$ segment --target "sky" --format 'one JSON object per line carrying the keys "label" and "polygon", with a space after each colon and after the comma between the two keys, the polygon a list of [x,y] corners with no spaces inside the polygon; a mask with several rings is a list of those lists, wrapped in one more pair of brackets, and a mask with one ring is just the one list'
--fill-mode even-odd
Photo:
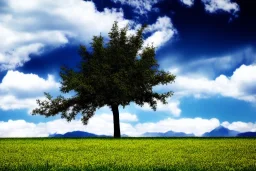
{"label": "sky", "polygon": [[255,9],[256,1],[250,0],[94,0],[90,1],[76,0],[25,0],[21,1],[11,0],[0,0],[0,137],[42,137],[57,133],[64,133],[79,130],[98,134],[113,135],[113,120],[111,111],[107,106],[97,110],[95,116],[89,120],[88,126],[82,125],[79,116],[74,120],[69,122],[57,116],[47,118],[39,115],[31,116],[31,111],[37,107],[36,99],[44,99],[44,92],[50,92],[54,97],[62,93],[59,91],[60,83],[59,71],[61,66],[75,67],[79,62],[78,48],[80,44],[90,47],[90,43],[93,36],[102,35],[106,41],[113,22],[117,21],[120,28],[128,26],[130,35],[143,24],[148,24],[147,30],[144,35],[144,45],[153,44],[156,48],[156,58],[162,69],[176,75],[175,83],[164,85],[160,85],[153,88],[156,92],[174,91],[174,95],[167,100],[169,104],[163,105],[160,101],[155,112],[146,104],[142,107],[132,103],[124,108],[120,107],[121,134],[136,136],[146,132],[163,132],[170,131],[192,133],[199,136],[219,126],[242,132],[251,131],[256,131],[256,13]]}

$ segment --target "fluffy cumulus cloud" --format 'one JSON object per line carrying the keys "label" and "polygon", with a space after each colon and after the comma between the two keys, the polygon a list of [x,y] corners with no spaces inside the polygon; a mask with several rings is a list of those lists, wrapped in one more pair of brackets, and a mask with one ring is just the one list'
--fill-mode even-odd
{"label": "fluffy cumulus cloud", "polygon": [[43,92],[53,91],[57,91],[60,86],[60,84],[56,82],[53,76],[49,74],[47,79],[40,78],[38,75],[32,74],[25,74],[18,71],[15,71],[9,70],[2,80],[0,84],[0,108],[4,110],[15,109],[31,109],[36,106],[36,99],[38,98],[42,99]]}
{"label": "fluffy cumulus cloud", "polygon": [[248,65],[255,63],[256,63],[256,53],[255,49],[249,46],[248,47],[239,49],[235,51],[224,54],[220,56],[215,56],[211,57],[192,60],[192,61],[179,64],[175,63],[172,64],[168,63],[168,58],[163,59],[165,60],[160,61],[160,66],[164,66],[164,68],[174,74],[180,76],[184,75],[188,75],[192,77],[206,77],[210,79],[213,79],[217,77],[221,74],[227,72],[233,71],[233,70],[237,69],[237,67],[243,64]]}
{"label": "fluffy cumulus cloud", "polygon": [[[138,120],[137,115],[129,113],[121,113],[119,119],[120,117],[120,121],[129,122],[137,122]],[[113,118],[114,117],[110,114],[104,113],[102,114],[100,114],[100,118],[104,119],[106,121],[112,122]]]}
{"label": "fluffy cumulus cloud", "polygon": [[219,57],[215,57],[203,59],[196,60],[186,64],[183,68],[179,68],[180,70],[180,72],[187,72],[191,71],[194,75],[199,74],[211,77],[215,77],[218,71],[220,73],[224,71],[231,70],[235,67],[237,66],[237,64],[241,61],[235,60],[233,59],[238,56],[231,55],[227,55],[225,56]]}
{"label": "fluffy cumulus cloud", "polygon": [[239,5],[237,3],[233,2],[230,0],[201,0],[203,1],[205,5],[205,9],[207,12],[214,13],[220,11],[222,11],[235,14],[236,13],[239,11]]}
{"label": "fluffy cumulus cloud", "polygon": [[47,137],[48,135],[47,131],[43,128],[42,129],[41,124],[39,124],[29,123],[23,120],[18,120],[12,121],[14,120],[10,120],[7,122],[0,121],[0,136],[3,137]]}
{"label": "fluffy cumulus cloud", "polygon": [[146,39],[144,43],[144,46],[153,44],[154,46],[158,48],[165,44],[168,41],[177,33],[176,29],[174,28],[170,18],[166,16],[162,17],[159,17],[155,23],[151,25],[149,25],[146,31],[149,33],[151,33],[151,35],[147,38]]}
{"label": "fluffy cumulus cloud", "polygon": [[[201,0],[205,7],[205,10],[210,13],[215,13],[219,11],[222,11],[230,13],[234,15],[235,14],[240,10],[239,5],[231,0]],[[151,11],[152,11],[154,5],[161,1],[162,0],[111,0],[116,3],[120,3],[124,5],[128,5],[134,8],[134,12],[135,12],[141,15],[144,15]],[[181,3],[189,7],[192,7],[194,3],[194,0],[179,0]]]}
{"label": "fluffy cumulus cloud", "polygon": [[134,8],[136,13],[143,14],[145,14],[152,10],[153,5],[162,0],[111,0],[116,3],[120,3],[124,5],[128,5]]}
{"label": "fluffy cumulus cloud", "polygon": [[[25,62],[30,60],[30,54],[39,54],[41,53],[50,47],[56,47],[64,45],[72,40],[84,43],[88,43],[91,39],[93,35],[97,35],[100,33],[104,36],[106,36],[114,21],[118,21],[121,26],[126,25],[129,21],[124,19],[123,12],[115,9],[106,9],[102,12],[97,11],[96,7],[92,1],[74,0],[68,0],[64,2],[61,0],[32,0],[17,1],[15,0],[4,0],[0,8],[2,12],[0,14],[0,70],[13,69],[18,66],[22,66]],[[97,22],[99,21],[105,21],[103,22]]]}
{"label": "fluffy cumulus cloud", "polygon": [[[179,106],[180,105],[180,101],[178,100],[173,100],[169,98],[168,101],[167,99],[168,104],[163,104],[162,102],[158,101],[157,102],[157,111],[160,112],[167,112],[171,114],[172,116],[176,117],[180,116],[181,112],[181,110]],[[137,105],[135,106],[138,110],[139,109],[147,111],[152,111],[152,109],[149,105],[149,104],[146,103],[141,107]]]}
{"label": "fluffy cumulus cloud", "polygon": [[233,130],[241,132],[256,132],[256,123],[248,122],[250,123],[240,122],[242,121],[234,122],[230,123],[226,121],[227,122],[223,122],[221,125],[231,130]]}
{"label": "fluffy cumulus cloud", "polygon": [[182,3],[188,6],[192,6],[194,4],[194,0],[180,0]]}
{"label": "fluffy cumulus cloud", "polygon": [[[230,13],[234,15],[240,10],[239,5],[231,0],[202,0],[203,4],[204,2],[205,10],[210,13],[215,13],[221,11]],[[186,5],[190,7],[194,4],[194,0],[181,0],[179,1]]]}
{"label": "fluffy cumulus cloud", "polygon": [[[5,0],[1,7],[4,12],[0,13],[0,70],[16,69],[16,67],[22,66],[25,62],[29,61],[32,54],[41,54],[47,50],[61,46],[63,46],[68,43],[89,43],[94,35],[101,33],[105,37],[111,28],[114,21],[118,21],[120,26],[122,27],[130,23],[134,25],[135,23],[129,20],[126,20],[121,9],[105,9],[101,12],[97,11],[95,5],[92,1],[74,0],[69,0],[64,3],[60,0],[53,1],[49,0],[33,0],[35,1],[26,0],[19,2],[12,0]],[[174,35],[175,31],[169,17],[159,17],[155,24],[150,25],[149,28],[151,36],[146,39],[146,43],[153,43],[156,47],[160,47]],[[150,10],[152,5],[158,1],[122,1],[122,3],[138,4],[142,7]]]}
{"label": "fluffy cumulus cloud", "polygon": [[205,97],[209,97],[217,95],[221,95],[226,97],[230,97],[254,103],[256,102],[256,91],[255,87],[256,83],[256,77],[254,73],[256,72],[256,65],[242,65],[234,71],[232,76],[228,77],[224,75],[219,76],[213,80],[211,80],[205,77],[182,76],[178,76],[173,84],[165,86],[160,86],[156,87],[156,90],[170,89],[174,91],[176,95],[180,97],[192,95],[197,98]]}

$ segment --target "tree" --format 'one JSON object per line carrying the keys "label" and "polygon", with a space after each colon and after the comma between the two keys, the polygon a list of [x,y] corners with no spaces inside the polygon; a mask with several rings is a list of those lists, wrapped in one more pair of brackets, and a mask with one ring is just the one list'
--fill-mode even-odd
{"label": "tree", "polygon": [[136,34],[127,36],[128,26],[121,29],[117,28],[119,23],[115,22],[109,34],[109,41],[105,44],[102,36],[94,36],[91,45],[91,51],[84,46],[80,45],[79,53],[81,57],[81,62],[77,68],[71,69],[67,67],[61,67],[60,76],[62,80],[60,90],[63,93],[68,93],[73,90],[76,94],[68,99],[61,95],[54,99],[49,93],[45,93],[47,100],[37,100],[38,107],[32,111],[32,115],[39,114],[47,117],[56,115],[60,113],[61,117],[70,121],[74,119],[79,112],[82,116],[82,122],[86,125],[97,109],[107,105],[111,108],[113,114],[114,130],[114,138],[120,137],[119,106],[125,106],[133,102],[141,106],[145,103],[149,104],[153,110],[156,110],[157,100],[165,104],[168,97],[172,96],[173,92],[159,93],[152,91],[154,85],[172,83],[176,77],[170,73],[159,69],[159,66],[155,57],[155,49],[153,45],[143,48],[143,32],[147,26],[143,26],[135,32]]}

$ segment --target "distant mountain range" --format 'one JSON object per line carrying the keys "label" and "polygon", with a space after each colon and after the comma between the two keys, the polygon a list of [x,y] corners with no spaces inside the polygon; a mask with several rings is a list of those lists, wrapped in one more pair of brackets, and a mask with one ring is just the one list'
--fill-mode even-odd
{"label": "distant mountain range", "polygon": [[236,136],[241,137],[256,137],[256,132],[246,132],[242,133],[240,133]]}
{"label": "distant mountain range", "polygon": [[[222,126],[219,126],[211,131],[203,134],[202,137],[256,137],[256,132],[247,132],[241,133],[233,130],[229,130],[229,129]],[[196,135],[192,134],[187,134],[183,132],[180,132],[168,131],[164,133],[160,132],[147,132],[141,135],[140,137],[193,137]],[[63,138],[68,137],[72,138],[76,137],[80,138],[85,137],[113,137],[111,136],[103,135],[99,135],[91,133],[80,131],[75,131],[71,132],[68,132],[64,134],[50,134],[49,137],[61,137]],[[129,137],[128,135],[124,134],[120,136],[123,137]]]}
{"label": "distant mountain range", "polygon": [[147,132],[141,135],[143,137],[193,137],[196,135],[192,134],[188,134],[181,132],[177,132],[169,131],[164,133],[158,132]]}
{"label": "distant mountain range", "polygon": [[63,137],[61,138],[67,137],[71,138],[80,137],[108,137],[105,135],[98,135],[91,133],[80,131],[74,131],[72,132],[68,132],[64,134],[50,134],[49,137]]}

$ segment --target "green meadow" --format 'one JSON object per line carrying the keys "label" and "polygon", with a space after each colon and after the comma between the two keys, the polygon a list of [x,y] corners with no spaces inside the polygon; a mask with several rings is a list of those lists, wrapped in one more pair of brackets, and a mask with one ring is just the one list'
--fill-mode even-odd
{"label": "green meadow", "polygon": [[26,138],[22,139],[0,139],[0,170],[52,170],[125,170],[215,170],[256,170],[256,139],[242,138],[124,138],[120,139],[104,138],[59,139],[57,138]]}

